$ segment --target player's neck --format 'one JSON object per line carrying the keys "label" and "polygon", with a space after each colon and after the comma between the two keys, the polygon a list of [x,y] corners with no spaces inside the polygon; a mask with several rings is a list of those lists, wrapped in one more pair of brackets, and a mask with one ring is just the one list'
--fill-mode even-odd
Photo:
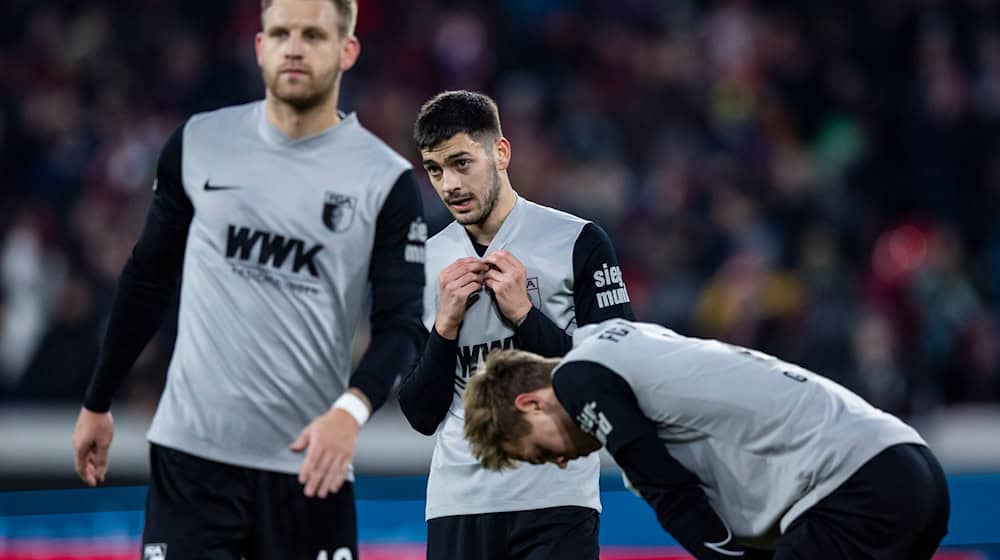
{"label": "player's neck", "polygon": [[338,97],[336,90],[320,103],[304,110],[295,107],[278,99],[268,92],[265,103],[268,122],[289,138],[294,140],[318,134],[338,124],[341,120],[336,110]]}
{"label": "player's neck", "polygon": [[471,224],[465,227],[475,242],[484,245],[489,245],[516,204],[517,197],[505,174],[501,178],[502,184],[501,189],[496,203],[487,219],[480,224]]}

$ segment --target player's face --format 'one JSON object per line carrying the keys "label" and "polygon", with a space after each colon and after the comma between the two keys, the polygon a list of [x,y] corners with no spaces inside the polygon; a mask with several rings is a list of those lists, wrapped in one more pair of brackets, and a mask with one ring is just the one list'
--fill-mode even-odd
{"label": "player's face", "polygon": [[485,145],[463,132],[431,148],[421,152],[424,166],[435,189],[456,221],[463,225],[480,225],[486,222],[495,207],[500,194],[502,183],[495,150],[507,149],[507,140],[502,138],[489,145]]}
{"label": "player's face", "polygon": [[341,38],[338,26],[340,16],[333,3],[327,0],[276,0],[263,14],[263,30],[256,36],[256,53],[266,86],[273,97],[300,110],[312,108],[329,98],[337,86],[340,74],[352,66],[360,48],[355,37]]}
{"label": "player's face", "polygon": [[525,418],[531,426],[531,431],[519,440],[509,445],[506,451],[512,458],[533,464],[553,463],[564,470],[570,461],[590,454],[600,448],[600,443],[580,430],[572,421],[553,395],[549,395],[551,390],[543,391],[542,402],[537,410],[522,411]]}

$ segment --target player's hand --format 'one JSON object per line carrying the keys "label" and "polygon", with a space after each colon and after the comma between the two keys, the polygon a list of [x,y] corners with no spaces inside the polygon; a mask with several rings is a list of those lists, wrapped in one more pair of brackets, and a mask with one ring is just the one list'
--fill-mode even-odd
{"label": "player's hand", "polygon": [[527,271],[521,262],[508,251],[500,250],[486,256],[482,261],[491,266],[485,275],[485,284],[493,293],[500,310],[504,317],[516,325],[520,325],[531,309],[532,305],[527,294]]}
{"label": "player's hand", "polygon": [[295,452],[307,451],[298,479],[305,487],[304,496],[324,498],[329,494],[336,493],[342,486],[353,458],[360,426],[353,416],[343,409],[333,408],[309,424],[288,448]]}
{"label": "player's hand", "polygon": [[435,321],[435,330],[444,338],[451,340],[457,339],[459,328],[463,320],[469,304],[469,298],[480,291],[483,285],[483,275],[489,267],[483,261],[470,257],[464,257],[457,260],[441,271],[438,278],[439,286],[439,296],[438,309]]}
{"label": "player's hand", "polygon": [[75,470],[82,481],[92,487],[104,482],[108,466],[108,454],[114,431],[113,418],[110,412],[100,413],[81,408],[72,438]]}

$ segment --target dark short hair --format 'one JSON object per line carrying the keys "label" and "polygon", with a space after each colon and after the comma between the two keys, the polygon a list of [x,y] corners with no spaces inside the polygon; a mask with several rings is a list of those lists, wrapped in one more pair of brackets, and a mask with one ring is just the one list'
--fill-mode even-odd
{"label": "dark short hair", "polygon": [[486,135],[496,139],[502,135],[497,104],[493,99],[482,93],[463,90],[441,92],[425,103],[421,108],[414,126],[414,137],[419,149],[424,150],[437,145],[463,132],[478,140]]}
{"label": "dark short hair", "polygon": [[[357,17],[357,4],[356,0],[330,0],[336,8],[340,17],[338,24],[338,30],[342,39],[346,38],[353,35],[355,29]],[[261,9],[262,15],[272,4],[274,0],[261,0]]]}

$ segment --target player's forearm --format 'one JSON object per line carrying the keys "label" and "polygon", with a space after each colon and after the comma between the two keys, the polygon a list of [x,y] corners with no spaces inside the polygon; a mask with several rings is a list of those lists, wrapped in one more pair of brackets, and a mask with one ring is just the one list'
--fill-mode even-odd
{"label": "player's forearm", "polygon": [[670,523],[665,525],[661,518],[661,525],[689,552],[698,560],[718,560],[738,558],[748,558],[746,549],[733,542],[733,536],[730,530],[721,520],[705,499],[696,503],[680,515],[673,518]]}
{"label": "player's forearm", "polygon": [[547,357],[561,357],[572,348],[572,338],[562,329],[535,307],[532,307],[523,321],[515,329],[522,349]]}
{"label": "player's forearm", "polygon": [[159,327],[170,304],[182,266],[189,228],[194,215],[194,208],[185,191],[182,176],[182,163],[183,125],[176,129],[167,142],[159,158],[152,205],[148,213],[143,231],[121,275],[114,298],[107,328],[95,371],[85,395],[84,406],[95,413],[109,410],[113,397],[137,358]]}
{"label": "player's forearm", "polygon": [[134,253],[127,263],[121,276],[113,301],[107,328],[95,371],[85,395],[84,406],[93,412],[105,412],[109,410],[114,396],[139,355],[159,328],[170,304],[176,285],[176,274],[158,277],[152,272],[143,270],[140,257]]}
{"label": "player's forearm", "polygon": [[650,435],[640,438],[616,451],[614,455],[617,462],[622,465],[632,485],[654,510],[661,526],[698,560],[713,560],[746,556],[744,549],[733,542],[733,534],[711,506],[697,479],[670,456],[659,439]]}
{"label": "player's forearm", "polygon": [[380,325],[373,323],[371,343],[350,380],[350,386],[360,390],[370,402],[372,412],[378,410],[385,402],[400,372],[404,372],[416,361],[424,341],[424,330],[418,319],[420,306],[419,301],[414,301],[409,311],[401,312],[397,320]]}
{"label": "player's forearm", "polygon": [[399,388],[399,400],[402,411],[413,428],[424,435],[432,435],[446,416],[454,394],[454,377],[457,346],[457,340],[444,339],[432,328],[422,355],[409,373],[404,376]]}

